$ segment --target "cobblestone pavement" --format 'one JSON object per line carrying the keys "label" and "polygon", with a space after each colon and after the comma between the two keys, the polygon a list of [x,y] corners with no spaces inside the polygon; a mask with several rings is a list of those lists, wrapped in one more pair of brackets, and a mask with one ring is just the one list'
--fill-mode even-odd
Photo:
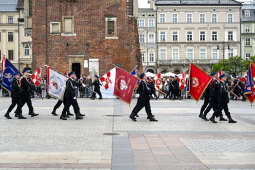
{"label": "cobblestone pavement", "polygon": [[[0,170],[21,170],[25,169],[48,170],[56,170],[60,169],[69,170],[80,170],[80,169],[91,170],[192,170],[208,169],[215,170],[238,170],[236,169],[248,170],[255,169],[255,109],[251,107],[248,102],[231,101],[230,106],[230,111],[234,117],[238,122],[237,124],[229,124],[226,122],[221,122],[214,124],[200,120],[197,116],[199,112],[202,102],[196,103],[191,100],[174,101],[162,100],[151,102],[153,113],[160,122],[150,123],[146,118],[145,110],[141,111],[138,122],[133,122],[128,119],[128,116],[137,101],[135,99],[130,107],[118,100],[114,99],[97,100],[93,101],[88,99],[78,99],[82,113],[86,113],[86,119],[77,121],[73,118],[67,121],[61,121],[58,117],[54,117],[50,114],[53,107],[57,101],[52,99],[38,100],[40,99],[33,99],[33,103],[35,112],[40,114],[39,117],[22,120],[13,119],[7,121],[3,116],[11,102],[10,98],[0,98]],[[23,113],[27,116],[27,107],[25,105]],[[63,107],[62,107],[58,111],[59,115]]]}

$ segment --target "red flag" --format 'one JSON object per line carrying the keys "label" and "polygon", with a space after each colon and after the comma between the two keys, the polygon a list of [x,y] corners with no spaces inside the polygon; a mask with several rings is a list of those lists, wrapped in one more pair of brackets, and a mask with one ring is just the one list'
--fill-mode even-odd
{"label": "red flag", "polygon": [[158,90],[160,90],[162,86],[161,73],[158,73],[157,78],[155,82],[155,85]]}
{"label": "red flag", "polygon": [[197,101],[199,101],[203,93],[207,87],[210,82],[212,78],[206,73],[197,67],[196,65],[192,64],[190,66],[190,79],[189,84],[190,82],[189,88],[190,86],[190,92],[189,92],[192,97]]}
{"label": "red flag", "polygon": [[34,83],[37,88],[40,84],[41,82],[41,68],[39,68],[31,77],[32,82]]}
{"label": "red flag", "polygon": [[255,100],[255,87],[252,88],[252,93],[250,94],[245,94],[244,96],[249,100],[252,105]]}
{"label": "red flag", "polygon": [[178,80],[180,85],[180,89],[183,90],[184,90],[186,83],[186,73],[184,72],[179,78],[178,76]]}
{"label": "red flag", "polygon": [[122,100],[128,103],[129,104],[131,103],[133,92],[135,88],[137,82],[137,78],[133,76],[129,73],[117,67],[116,70],[116,77],[114,89],[114,95],[118,97]]}
{"label": "red flag", "polygon": [[252,77],[255,78],[255,65],[252,61],[251,63],[251,67]]}

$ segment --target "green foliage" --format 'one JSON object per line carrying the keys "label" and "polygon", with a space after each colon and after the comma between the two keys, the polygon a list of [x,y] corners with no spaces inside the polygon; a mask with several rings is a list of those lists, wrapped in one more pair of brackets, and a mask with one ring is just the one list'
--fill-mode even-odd
{"label": "green foliage", "polygon": [[255,62],[255,56],[250,57],[250,60],[245,60],[238,56],[236,56],[228,59],[222,60],[220,60],[218,64],[214,64],[212,70],[212,72],[217,72],[221,70],[222,70],[227,73],[231,75],[242,76],[248,69],[248,68],[250,61],[251,61]]}

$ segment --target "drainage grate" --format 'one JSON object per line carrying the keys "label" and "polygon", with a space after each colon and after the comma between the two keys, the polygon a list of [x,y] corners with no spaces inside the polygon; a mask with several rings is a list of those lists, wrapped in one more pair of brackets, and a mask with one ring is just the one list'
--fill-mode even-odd
{"label": "drainage grate", "polygon": [[118,133],[105,133],[102,135],[111,136],[116,136],[121,134]]}

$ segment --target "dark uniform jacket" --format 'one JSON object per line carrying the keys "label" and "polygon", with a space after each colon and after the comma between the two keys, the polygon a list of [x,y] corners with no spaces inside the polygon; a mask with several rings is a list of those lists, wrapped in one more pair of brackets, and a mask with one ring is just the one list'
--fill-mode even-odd
{"label": "dark uniform jacket", "polygon": [[32,92],[34,88],[34,85],[29,82],[27,78],[22,78],[21,81],[21,92],[22,96],[26,97],[30,97]]}
{"label": "dark uniform jacket", "polygon": [[151,93],[155,93],[156,91],[155,87],[155,83],[152,81],[151,80],[148,84],[149,88],[151,89]]}
{"label": "dark uniform jacket", "polygon": [[225,82],[220,82],[219,85],[218,99],[220,103],[224,103],[225,104],[229,103],[229,97],[227,87]]}
{"label": "dark uniform jacket", "polygon": [[20,99],[21,95],[20,83],[19,80],[18,80],[15,78],[14,77],[12,84],[12,88],[11,97],[15,99]]}
{"label": "dark uniform jacket", "polygon": [[74,99],[76,96],[76,91],[77,87],[75,85],[75,81],[70,78],[69,78],[66,83],[66,89],[64,95],[64,100]]}
{"label": "dark uniform jacket", "polygon": [[94,86],[94,91],[99,91],[100,90],[100,86],[101,84],[97,78],[96,80],[93,80],[95,81],[91,84]]}
{"label": "dark uniform jacket", "polygon": [[146,83],[142,80],[140,83],[138,88],[137,91],[139,94],[139,98],[145,100],[150,100],[151,90],[147,84],[148,83]]}

